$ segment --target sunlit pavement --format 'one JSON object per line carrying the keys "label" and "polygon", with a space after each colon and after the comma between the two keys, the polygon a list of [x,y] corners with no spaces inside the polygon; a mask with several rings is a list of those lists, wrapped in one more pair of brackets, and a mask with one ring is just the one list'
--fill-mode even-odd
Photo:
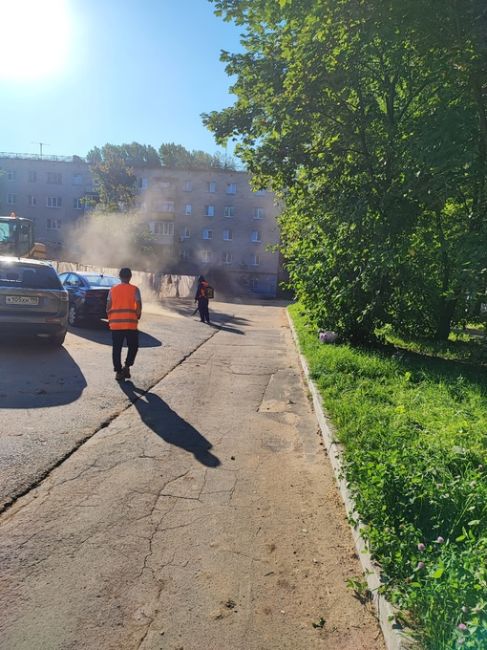
{"label": "sunlit pavement", "polygon": [[201,325],[190,303],[178,303],[144,316],[142,328],[146,336],[130,382],[115,383],[110,362],[110,335],[104,328],[72,330],[62,351],[16,346],[2,348],[2,447],[1,451],[3,503],[16,498],[0,519],[0,559],[2,566],[0,645],[1,650],[138,648],[203,649],[383,649],[382,640],[373,615],[346,590],[345,579],[361,573],[343,511],[304,389],[284,310],[270,303],[264,306],[212,304],[216,326]]}

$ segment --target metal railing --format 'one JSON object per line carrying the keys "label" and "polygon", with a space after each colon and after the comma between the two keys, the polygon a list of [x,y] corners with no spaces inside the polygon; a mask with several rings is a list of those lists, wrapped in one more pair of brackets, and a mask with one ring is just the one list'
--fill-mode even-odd
{"label": "metal railing", "polygon": [[0,152],[0,158],[19,159],[34,160],[38,160],[60,162],[87,162],[85,158],[76,155],[72,156],[62,156],[43,154],[14,153],[10,152]]}

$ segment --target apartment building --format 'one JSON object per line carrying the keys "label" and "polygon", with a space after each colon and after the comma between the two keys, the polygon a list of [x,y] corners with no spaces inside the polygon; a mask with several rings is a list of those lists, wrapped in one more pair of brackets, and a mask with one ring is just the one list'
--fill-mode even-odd
{"label": "apartment building", "polygon": [[37,239],[47,245],[50,252],[53,256],[62,248],[65,230],[85,213],[85,197],[93,195],[93,185],[89,167],[81,158],[52,156],[40,158],[39,156],[18,154],[0,154],[0,214],[7,214],[14,212],[20,216],[32,219],[35,223]]}
{"label": "apartment building", "polygon": [[[155,168],[136,170],[138,191],[136,203],[143,228],[147,228],[159,253],[159,270],[176,274],[205,274],[237,292],[241,289],[275,297],[278,287],[280,264],[278,251],[272,249],[280,241],[276,218],[279,210],[271,191],[251,191],[248,173],[228,170],[194,170]],[[47,245],[51,255],[55,257],[69,233],[90,209],[84,198],[95,196],[89,165],[83,159],[13,154],[0,154],[0,213],[7,214],[13,211],[20,216],[31,218],[36,223],[36,238]]]}
{"label": "apartment building", "polygon": [[217,170],[207,170],[201,171],[163,168],[143,171],[138,177],[139,196],[138,201],[139,208],[155,239],[177,259],[177,268],[180,273],[197,274],[208,274],[237,288],[242,287],[261,294],[276,295],[278,282],[279,264],[279,253],[271,248],[280,242],[276,218],[278,211],[272,192],[251,190],[248,174],[244,172]]}

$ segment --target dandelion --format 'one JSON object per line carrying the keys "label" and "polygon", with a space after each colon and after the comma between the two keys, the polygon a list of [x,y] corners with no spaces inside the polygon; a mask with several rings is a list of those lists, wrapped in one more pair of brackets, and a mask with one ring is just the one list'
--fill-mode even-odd
{"label": "dandelion", "polygon": [[425,568],[425,563],[421,561],[419,561],[416,568],[419,570],[421,570]]}
{"label": "dandelion", "polygon": [[426,548],[425,544],[423,543],[418,543],[417,547],[420,552],[423,552]]}
{"label": "dandelion", "polygon": [[441,544],[443,544],[445,540],[444,539],[442,536],[438,536],[436,540],[436,543]]}
{"label": "dandelion", "polygon": [[467,626],[463,623],[461,623],[457,625],[458,629],[462,631],[466,631],[467,630]]}
{"label": "dandelion", "polygon": [[462,605],[461,611],[466,614],[468,611],[468,607],[464,605],[463,607]]}

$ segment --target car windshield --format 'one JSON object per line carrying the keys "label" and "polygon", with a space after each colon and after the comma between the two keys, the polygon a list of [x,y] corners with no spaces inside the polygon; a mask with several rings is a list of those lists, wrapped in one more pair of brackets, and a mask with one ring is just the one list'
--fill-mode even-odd
{"label": "car windshield", "polygon": [[111,276],[105,276],[101,274],[99,275],[87,275],[83,276],[90,286],[97,287],[111,287],[116,285],[120,283],[120,280],[118,278]]}
{"label": "car windshield", "polygon": [[60,281],[54,269],[48,266],[36,266],[13,264],[9,263],[5,264],[0,264],[0,287],[39,289],[63,289]]}

